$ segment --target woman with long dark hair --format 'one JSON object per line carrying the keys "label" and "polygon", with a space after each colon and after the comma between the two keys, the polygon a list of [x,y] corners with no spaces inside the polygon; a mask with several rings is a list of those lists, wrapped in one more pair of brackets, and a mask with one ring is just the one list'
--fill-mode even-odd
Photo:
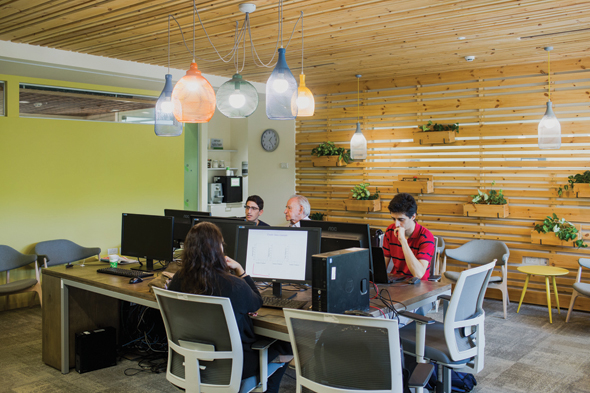
{"label": "woman with long dark hair", "polygon": [[[173,291],[230,298],[243,345],[244,357],[242,379],[259,374],[259,356],[257,351],[251,348],[251,344],[257,340],[249,314],[257,311],[262,305],[262,298],[251,277],[245,274],[244,270],[239,263],[223,254],[223,237],[218,227],[208,222],[202,222],[191,228],[185,240],[181,267],[175,274],[167,289]],[[267,392],[276,393],[279,389],[280,381],[286,369],[286,365],[274,373],[268,380]],[[271,347],[269,351],[269,361],[279,353]]]}

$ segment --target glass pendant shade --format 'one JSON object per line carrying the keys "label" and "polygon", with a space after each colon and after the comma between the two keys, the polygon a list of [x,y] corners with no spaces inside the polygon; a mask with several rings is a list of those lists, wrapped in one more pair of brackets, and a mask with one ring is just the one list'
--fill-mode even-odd
{"label": "glass pendant shade", "polygon": [[220,86],[217,92],[217,108],[224,116],[231,118],[245,118],[251,115],[257,109],[258,103],[258,93],[253,85],[248,82],[243,80],[241,74],[235,74],[231,79]]}
{"label": "glass pendant shade", "polygon": [[173,111],[173,103],[171,97],[173,89],[172,80],[172,74],[165,74],[165,85],[163,90],[156,103],[155,110],[155,134],[159,136],[178,136],[182,134],[183,124],[176,120]]}
{"label": "glass pendant shade", "polygon": [[304,117],[313,116],[315,109],[315,101],[313,95],[310,90],[306,87],[305,82],[305,75],[300,73],[300,83],[298,89],[298,95],[296,101],[298,110],[297,117]]}
{"label": "glass pendant shade", "polygon": [[352,137],[350,144],[350,155],[353,160],[363,160],[367,158],[367,141],[361,130],[360,123],[357,121],[356,130]]}
{"label": "glass pendant shade", "polygon": [[540,149],[559,149],[561,146],[561,126],[552,109],[552,105],[551,101],[548,101],[546,111],[538,126],[538,145]]}
{"label": "glass pendant shade", "polygon": [[297,83],[286,62],[284,48],[278,48],[279,57],[276,66],[268,80],[266,86],[266,113],[268,118],[272,120],[291,120],[295,119],[298,113],[296,99],[297,101]]}
{"label": "glass pendant shade", "polygon": [[204,123],[209,121],[212,117],[215,111],[216,103],[215,93],[210,83],[203,77],[197,67],[197,63],[192,62],[185,76],[176,83],[172,92],[172,100],[174,104],[173,114],[179,122],[188,123]]}

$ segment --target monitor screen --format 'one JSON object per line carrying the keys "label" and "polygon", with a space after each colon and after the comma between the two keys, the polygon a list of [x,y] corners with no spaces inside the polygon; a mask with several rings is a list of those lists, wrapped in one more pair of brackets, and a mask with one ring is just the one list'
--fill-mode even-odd
{"label": "monitor screen", "polygon": [[311,283],[312,275],[312,255],[319,253],[320,249],[321,229],[317,228],[262,227],[247,227],[239,230],[236,254],[236,259],[244,268],[245,272],[257,281],[301,283]]}
{"label": "monitor screen", "polygon": [[176,246],[180,246],[180,243],[183,243],[192,225],[192,216],[204,217],[211,216],[211,212],[191,211],[187,210],[183,210],[165,209],[164,212],[165,216],[175,217],[174,232],[174,241],[176,242]]}
{"label": "monitor screen", "polygon": [[164,215],[167,216],[175,217],[176,220],[183,219],[187,220],[189,223],[191,220],[191,216],[211,216],[211,212],[194,211],[184,210],[165,209],[164,211]]}
{"label": "monitor screen", "polygon": [[174,217],[133,214],[123,213],[122,218],[121,245],[121,254],[127,256],[142,258],[146,258],[147,266],[141,270],[153,270],[153,260],[166,261],[168,262],[173,260],[173,239]]}
{"label": "monitor screen", "polygon": [[224,253],[232,259],[236,259],[235,254],[238,228],[242,228],[255,225],[255,223],[238,219],[231,219],[215,217],[193,217],[193,226],[201,222],[210,222],[216,225],[220,230],[223,236],[225,245],[224,246]]}

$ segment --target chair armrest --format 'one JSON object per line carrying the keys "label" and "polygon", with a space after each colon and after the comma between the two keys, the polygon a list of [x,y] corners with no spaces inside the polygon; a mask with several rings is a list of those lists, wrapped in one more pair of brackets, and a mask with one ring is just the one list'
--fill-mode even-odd
{"label": "chair armrest", "polygon": [[434,370],[434,365],[429,363],[418,363],[410,376],[408,383],[409,388],[423,387],[427,384]]}
{"label": "chair armrest", "polygon": [[435,323],[435,320],[431,318],[407,311],[398,311],[398,314],[407,318],[415,320],[417,322],[425,324],[431,324]]}
{"label": "chair armrest", "polygon": [[439,282],[441,279],[441,275],[431,275],[430,277],[429,275],[428,281],[437,282]]}
{"label": "chair armrest", "polygon": [[251,348],[255,350],[265,350],[277,340],[269,338],[264,337],[260,337],[258,340],[251,345]]}
{"label": "chair armrest", "polygon": [[436,298],[439,300],[447,301],[450,302],[451,298],[451,296],[449,295],[440,295]]}

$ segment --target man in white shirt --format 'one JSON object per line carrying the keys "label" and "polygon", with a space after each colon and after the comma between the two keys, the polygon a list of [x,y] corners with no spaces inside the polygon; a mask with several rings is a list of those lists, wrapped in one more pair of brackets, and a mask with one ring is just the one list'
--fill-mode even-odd
{"label": "man in white shirt", "polygon": [[309,220],[309,216],[311,208],[308,200],[306,197],[299,195],[293,195],[288,201],[284,213],[288,222],[288,227],[300,227],[300,220]]}

